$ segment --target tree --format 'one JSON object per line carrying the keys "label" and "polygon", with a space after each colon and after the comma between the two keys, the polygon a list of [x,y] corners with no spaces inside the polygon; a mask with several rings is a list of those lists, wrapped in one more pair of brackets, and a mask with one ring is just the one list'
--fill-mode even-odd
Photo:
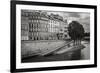
{"label": "tree", "polygon": [[81,44],[81,41],[84,36],[84,29],[82,25],[78,22],[77,21],[73,21],[69,24],[68,29],[68,33],[72,40],[74,40],[74,45],[79,44]]}

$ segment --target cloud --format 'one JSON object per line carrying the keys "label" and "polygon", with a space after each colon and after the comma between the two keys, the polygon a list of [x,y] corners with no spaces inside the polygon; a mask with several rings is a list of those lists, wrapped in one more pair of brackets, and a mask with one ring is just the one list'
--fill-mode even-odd
{"label": "cloud", "polygon": [[85,30],[85,32],[90,32],[90,14],[89,13],[77,12],[66,12],[68,13],[64,13],[65,18],[68,20],[68,24],[69,23],[74,20],[75,21],[76,21],[80,22],[83,26]]}
{"label": "cloud", "polygon": [[65,12],[65,17],[67,14],[67,17],[74,17],[79,18],[80,16],[80,14],[75,12],[67,12],[66,14]]}
{"label": "cloud", "polygon": [[61,16],[65,19],[67,19],[68,23],[69,23],[74,20],[80,22],[83,26],[86,32],[90,32],[90,13],[82,12],[57,12],[49,11],[48,14],[52,14],[51,13],[60,15]]}

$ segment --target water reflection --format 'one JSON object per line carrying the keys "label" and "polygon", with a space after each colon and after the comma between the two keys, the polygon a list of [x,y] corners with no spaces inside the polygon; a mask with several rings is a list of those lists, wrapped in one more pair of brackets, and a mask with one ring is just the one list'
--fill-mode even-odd
{"label": "water reflection", "polygon": [[[62,53],[63,54],[58,54],[56,55],[52,54],[45,56],[34,56],[24,59],[22,59],[22,62],[41,62],[54,61],[63,61],[67,60],[65,61],[71,60],[69,61],[74,60],[86,60],[90,59],[90,42],[88,41],[82,41],[82,43],[85,47],[85,48],[78,50],[77,50],[73,52],[68,52],[70,53],[66,52]],[[66,49],[68,49],[67,47]],[[65,48],[64,47],[64,49],[65,49]]]}
{"label": "water reflection", "polygon": [[85,47],[81,52],[81,59],[86,59],[84,60],[90,59],[90,41],[82,41],[82,43]]}

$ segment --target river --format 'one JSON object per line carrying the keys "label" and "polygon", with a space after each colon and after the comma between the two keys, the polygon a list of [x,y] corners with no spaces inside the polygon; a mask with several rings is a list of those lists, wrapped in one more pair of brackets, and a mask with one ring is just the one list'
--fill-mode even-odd
{"label": "river", "polygon": [[[22,59],[22,62],[38,62],[51,61],[62,61],[67,60],[65,61],[70,60],[86,60],[90,59],[90,42],[88,41],[82,41],[82,44],[86,47],[84,48],[80,51],[76,51],[75,53],[76,55],[71,56],[73,57],[69,57],[68,53],[66,53],[66,52],[61,54],[55,55],[41,56],[37,56],[33,57],[35,56],[24,59]],[[66,49],[67,49],[67,48],[66,47]]]}
{"label": "river", "polygon": [[82,57],[80,58],[83,59],[87,59],[85,60],[90,59],[90,42],[88,41],[82,41],[82,43],[85,47],[81,52]]}

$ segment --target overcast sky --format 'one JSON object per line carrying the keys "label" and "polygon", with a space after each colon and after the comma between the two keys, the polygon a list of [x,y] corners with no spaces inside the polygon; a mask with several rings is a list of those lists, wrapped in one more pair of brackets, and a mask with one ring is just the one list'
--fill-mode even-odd
{"label": "overcast sky", "polygon": [[[85,30],[85,32],[90,32],[90,13],[86,13],[86,12],[59,12],[59,11],[45,11],[43,10],[43,11],[41,10],[39,11],[45,12],[50,15],[52,12],[53,14],[57,14],[63,17],[64,19],[67,19],[68,25],[72,21],[74,20],[80,22],[82,24]],[[29,11],[29,12],[32,11],[32,12],[37,10],[26,10]],[[38,11],[38,10],[37,11]]]}
{"label": "overcast sky", "polygon": [[79,21],[83,26],[85,30],[85,32],[90,32],[90,13],[76,12],[52,12],[50,11],[46,13],[50,14],[53,13],[54,14],[58,14],[64,18],[65,19],[67,19],[68,23],[69,23],[74,20]]}

